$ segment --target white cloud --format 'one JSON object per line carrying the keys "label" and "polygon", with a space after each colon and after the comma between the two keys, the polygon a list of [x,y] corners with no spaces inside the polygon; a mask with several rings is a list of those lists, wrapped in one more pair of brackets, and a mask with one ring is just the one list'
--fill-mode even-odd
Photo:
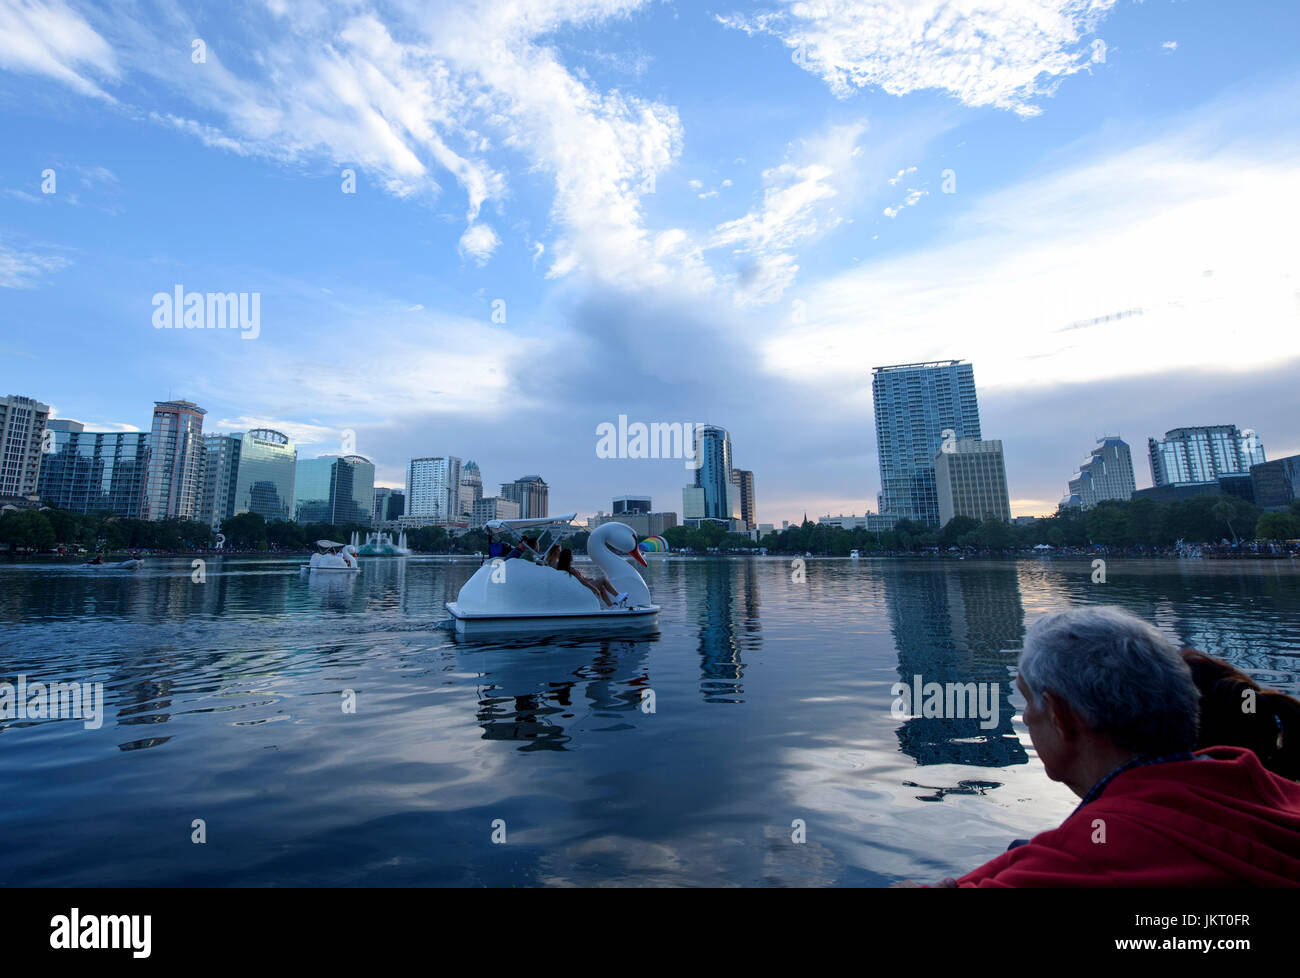
{"label": "white cloud", "polygon": [[1116,0],[914,0],[905,4],[883,0],[819,0],[815,3],[795,3],[778,12],[718,17],[723,24],[751,33],[776,35],[791,51],[795,63],[821,78],[837,96],[844,97],[861,88],[874,87],[898,96],[925,89],[944,90],[970,106],[997,106],[1028,117],[1042,111],[1032,102],[1038,96],[1052,94],[1059,81],[1087,66],[1092,51],[1081,43],[1113,6]]}
{"label": "white cloud", "polygon": [[1162,48],[1171,52],[1176,50],[1178,46],[1178,42],[1174,41],[1167,41],[1162,43]]}
{"label": "white cloud", "polygon": [[479,223],[471,225],[460,238],[459,249],[462,256],[467,255],[472,258],[481,266],[488,261],[500,242],[495,232],[487,225]]}
{"label": "white cloud", "polygon": [[762,204],[744,216],[716,227],[707,247],[711,248],[730,247],[741,267],[733,282],[737,304],[746,305],[773,302],[791,285],[799,268],[793,252],[801,243],[821,235],[837,226],[843,218],[827,203],[839,194],[839,185],[850,178],[853,158],[858,154],[857,142],[865,128],[861,123],[835,127],[818,139],[804,142],[801,155],[809,162],[787,163],[763,171],[764,189]]}
{"label": "white cloud", "polygon": [[1257,370],[1300,354],[1299,286],[1286,235],[1300,220],[1300,200],[1287,189],[1300,181],[1293,147],[1259,151],[1215,145],[1213,132],[1174,135],[985,197],[953,219],[947,231],[922,251],[862,265],[800,290],[807,303],[807,327],[774,333],[763,349],[769,370],[811,383],[854,382],[865,365],[959,357],[973,361],[981,389],[1034,387],[1094,378],[1107,380],[1196,369]]}
{"label": "white cloud", "polygon": [[120,73],[111,47],[84,19],[61,0],[0,0],[0,67],[21,73],[47,75],[86,95],[112,100],[89,75],[116,80]]}
{"label": "white cloud", "polygon": [[[928,191],[910,188],[905,198],[898,204],[892,207],[887,207],[883,210],[883,214],[892,219],[897,217],[905,208],[913,206],[920,201],[921,198],[928,195]],[[893,184],[895,181],[891,179],[890,183]]]}
{"label": "white cloud", "polygon": [[46,274],[60,270],[70,263],[60,256],[38,254],[13,249],[0,242],[0,288],[33,288]]}

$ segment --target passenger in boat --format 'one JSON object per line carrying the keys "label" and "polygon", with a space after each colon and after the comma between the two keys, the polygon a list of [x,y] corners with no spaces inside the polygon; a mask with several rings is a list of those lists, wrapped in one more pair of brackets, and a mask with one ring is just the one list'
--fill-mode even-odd
{"label": "passenger in boat", "polygon": [[[942,887],[1249,887],[1300,886],[1300,785],[1268,770],[1248,747],[1219,745],[1197,750],[1200,693],[1178,648],[1151,626],[1118,607],[1076,607],[1038,620],[1026,633],[1016,683],[1026,702],[1023,718],[1049,779],[1065,783],[1082,801],[1058,828],[1042,833]],[[908,880],[894,886],[917,886]]]}
{"label": "passenger in boat", "polygon": [[555,542],[548,550],[545,557],[545,562],[547,566],[553,569],[557,569],[558,562],[561,552],[561,548],[559,544]]}
{"label": "passenger in boat", "polygon": [[540,555],[538,554],[536,549],[538,541],[536,537],[526,537],[521,537],[520,543],[516,547],[512,548],[506,556],[507,560],[514,558],[520,558],[535,562],[539,559]]}
{"label": "passenger in boat", "polygon": [[564,548],[559,555],[556,568],[570,574],[595,594],[605,607],[611,607],[613,600],[620,596],[604,577],[594,581],[587,578],[572,566],[572,549]]}
{"label": "passenger in boat", "polygon": [[1300,780],[1300,701],[1280,691],[1262,688],[1246,674],[1229,663],[1191,648],[1182,648],[1180,653],[1189,666],[1200,695],[1200,722],[1197,746],[1203,748],[1225,745],[1248,748],[1254,752],[1264,766],[1273,772],[1291,780]]}

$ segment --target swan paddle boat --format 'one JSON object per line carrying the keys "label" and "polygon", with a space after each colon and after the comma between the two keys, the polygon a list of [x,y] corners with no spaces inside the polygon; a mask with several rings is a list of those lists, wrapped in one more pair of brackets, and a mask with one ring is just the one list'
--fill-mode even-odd
{"label": "swan paddle boat", "polygon": [[309,563],[302,566],[301,571],[319,571],[354,572],[360,571],[356,548],[351,545],[325,540],[318,540],[315,545],[320,549],[311,556]]}
{"label": "swan paddle boat", "polygon": [[[580,629],[654,630],[660,608],[652,603],[649,588],[631,561],[647,566],[637,544],[636,533],[624,523],[609,522],[590,532],[587,554],[602,571],[620,599],[607,608],[597,596],[570,573],[550,567],[540,558],[535,562],[524,557],[505,559],[498,556],[484,562],[460,590],[456,601],[446,603],[458,635],[526,631],[551,633]],[[490,534],[520,542],[524,536],[538,539],[537,552],[544,555],[553,544],[574,532],[570,525],[576,513],[553,518],[494,520],[484,526]]]}

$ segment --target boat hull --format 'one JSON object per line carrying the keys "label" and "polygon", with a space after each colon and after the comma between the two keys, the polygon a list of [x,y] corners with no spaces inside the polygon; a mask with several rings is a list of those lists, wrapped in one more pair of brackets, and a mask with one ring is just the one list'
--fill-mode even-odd
{"label": "boat hull", "polygon": [[475,614],[464,612],[455,601],[446,603],[445,607],[452,614],[457,635],[506,634],[546,634],[579,630],[616,630],[620,632],[638,631],[651,632],[656,630],[659,606],[653,605],[630,608],[612,608],[594,612],[537,612],[513,614]]}

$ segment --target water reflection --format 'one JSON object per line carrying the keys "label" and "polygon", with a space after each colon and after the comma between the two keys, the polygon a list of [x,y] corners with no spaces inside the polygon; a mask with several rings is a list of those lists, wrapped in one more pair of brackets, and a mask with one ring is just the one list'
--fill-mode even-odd
{"label": "water reflection", "polygon": [[[980,574],[964,573],[958,569],[891,565],[882,570],[886,607],[897,652],[899,681],[911,689],[920,677],[919,683],[991,683],[997,686],[996,725],[985,730],[981,717],[911,717],[897,731],[900,748],[920,765],[951,764],[997,767],[1026,763],[1027,755],[1012,727],[1011,670],[1016,661],[1025,622],[1015,564],[997,564]],[[912,703],[911,713],[921,713],[920,704]]]}
{"label": "water reflection", "polygon": [[566,750],[574,737],[565,727],[608,720],[614,722],[594,728],[602,733],[634,728],[641,713],[642,691],[650,689],[647,657],[654,638],[635,640],[604,639],[570,646],[552,640],[541,644],[522,640],[469,660],[482,671],[483,679],[478,691],[477,721],[482,726],[485,740],[518,741],[520,751]]}

